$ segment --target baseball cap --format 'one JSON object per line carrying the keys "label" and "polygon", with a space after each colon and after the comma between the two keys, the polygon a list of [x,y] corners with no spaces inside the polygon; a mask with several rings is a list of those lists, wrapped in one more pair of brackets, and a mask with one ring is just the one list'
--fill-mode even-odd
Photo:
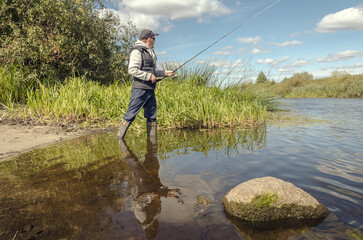
{"label": "baseball cap", "polygon": [[159,34],[157,33],[152,32],[150,29],[145,29],[141,31],[139,38],[140,40],[144,40],[149,38],[150,37],[155,36],[159,36]]}

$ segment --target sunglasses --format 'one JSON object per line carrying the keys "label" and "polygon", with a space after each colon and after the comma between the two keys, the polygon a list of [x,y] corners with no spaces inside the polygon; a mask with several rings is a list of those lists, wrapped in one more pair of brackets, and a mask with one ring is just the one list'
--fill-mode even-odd
{"label": "sunglasses", "polygon": [[149,37],[154,40],[155,40],[155,37]]}

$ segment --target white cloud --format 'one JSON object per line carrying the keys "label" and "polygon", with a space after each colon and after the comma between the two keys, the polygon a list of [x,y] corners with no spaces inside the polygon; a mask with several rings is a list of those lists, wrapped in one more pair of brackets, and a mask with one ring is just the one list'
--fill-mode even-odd
{"label": "white cloud", "polygon": [[212,53],[215,55],[228,55],[232,54],[228,51],[216,51]]}
{"label": "white cloud", "polygon": [[285,67],[292,68],[297,68],[309,65],[311,64],[311,61],[310,61],[303,59],[299,59],[301,60],[297,60],[294,62],[285,66]]}
{"label": "white cloud", "polygon": [[285,73],[290,73],[295,71],[293,69],[285,68],[280,68],[279,67],[278,72]]}
{"label": "white cloud", "polygon": [[214,67],[221,68],[233,68],[240,67],[244,66],[244,62],[243,59],[237,59],[233,61],[219,59],[213,58],[209,58],[211,59],[203,60],[199,60],[195,61],[199,64],[202,64]]}
{"label": "white cloud", "polygon": [[197,18],[199,23],[207,21],[212,17],[226,15],[231,13],[231,10],[227,7],[219,0],[202,0],[198,1],[190,0],[154,0],[150,1],[140,0],[118,0],[118,9],[117,11],[122,21],[130,19],[140,28],[150,28],[155,31],[160,30],[165,31],[169,31],[174,27],[170,20],[173,20],[187,18]]}
{"label": "white cloud", "polygon": [[257,62],[255,63],[260,64],[272,64],[276,61],[272,59],[259,59],[255,61]]}
{"label": "white cloud", "polygon": [[262,52],[262,50],[258,48],[253,48],[255,49],[251,50],[251,53],[254,54],[258,54]]}
{"label": "white cloud", "polygon": [[168,53],[165,51],[156,51],[156,53],[155,51],[156,55],[161,56],[161,55],[165,55]]}
{"label": "white cloud", "polygon": [[363,30],[363,7],[351,7],[353,8],[348,8],[336,13],[330,14],[323,17],[321,21],[317,24],[316,31],[323,33],[329,32],[333,32],[339,30]]}
{"label": "white cloud", "polygon": [[315,59],[317,60],[315,61],[322,62],[335,62],[350,59],[359,56],[363,56],[363,52],[352,50],[348,50],[334,54],[331,54],[325,57]]}
{"label": "white cloud", "polygon": [[272,42],[271,44],[275,45],[279,47],[284,47],[293,46],[305,44],[303,42],[296,40],[292,40],[294,41],[287,41],[282,43]]}
{"label": "white cloud", "polygon": [[257,47],[253,48],[250,52],[252,54],[263,54],[269,52],[269,50],[262,47]]}
{"label": "white cloud", "polygon": [[256,37],[252,37],[242,38],[238,38],[237,41],[239,44],[253,44],[255,45],[259,43],[262,39],[262,38],[258,36]]}
{"label": "white cloud", "polygon": [[291,57],[288,56],[284,56],[286,57],[283,57],[279,59],[260,59],[256,60],[256,63],[259,64],[269,64],[274,66],[286,61]]}

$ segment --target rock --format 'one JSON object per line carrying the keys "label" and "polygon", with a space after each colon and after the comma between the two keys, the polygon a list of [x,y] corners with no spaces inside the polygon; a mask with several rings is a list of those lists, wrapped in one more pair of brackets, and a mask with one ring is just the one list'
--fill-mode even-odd
{"label": "rock", "polygon": [[204,206],[209,205],[213,202],[209,199],[209,198],[203,195],[200,195],[197,199],[197,204],[200,205],[206,205]]}
{"label": "rock", "polygon": [[264,177],[251,180],[240,184],[227,193],[222,202],[225,210],[227,214],[238,219],[251,226],[259,228],[267,228],[271,229],[282,226],[295,225],[300,223],[309,225],[319,223],[329,214],[329,210],[310,195],[301,189],[288,182],[272,177]]}

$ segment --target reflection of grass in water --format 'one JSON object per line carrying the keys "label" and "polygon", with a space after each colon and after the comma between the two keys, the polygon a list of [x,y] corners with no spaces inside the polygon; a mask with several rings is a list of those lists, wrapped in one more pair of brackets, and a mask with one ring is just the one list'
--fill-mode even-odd
{"label": "reflection of grass in water", "polygon": [[[20,155],[8,161],[1,163],[0,178],[13,174],[17,175],[22,178],[46,169],[50,169],[54,172],[62,172],[81,168],[91,164],[88,169],[96,169],[108,163],[122,158],[118,144],[113,133],[90,135],[70,140],[45,148],[38,149],[31,152]],[[158,136],[158,154],[159,160],[164,161],[170,157],[170,154],[175,155],[186,154],[193,151],[202,152],[206,154],[211,150],[222,151],[229,155],[241,149],[254,150],[265,147],[265,141],[266,133],[264,128],[256,128],[258,129],[236,130],[229,129],[221,130],[204,130],[200,131],[196,130],[170,131],[159,131]],[[133,132],[129,132],[126,138],[127,143],[130,148],[141,161],[143,160],[147,150],[146,133],[136,134]],[[77,171],[76,178],[81,178],[83,173]]]}
{"label": "reflection of grass in water", "polygon": [[[95,135],[89,135],[23,154],[8,161],[0,163],[0,199],[2,203],[0,214],[0,219],[16,219],[21,215],[21,221],[8,221],[0,225],[0,232],[8,233],[10,229],[31,229],[32,223],[35,227],[32,231],[21,233],[24,238],[31,238],[27,234],[43,231],[47,233],[53,229],[63,229],[59,236],[74,236],[79,235],[84,231],[97,231],[103,224],[107,230],[108,223],[98,221],[106,216],[101,214],[111,211],[118,212],[126,207],[125,203],[135,192],[135,184],[132,171],[127,163],[123,159],[114,133],[103,133]],[[265,147],[265,129],[246,130],[190,131],[159,131],[158,136],[158,159],[165,162],[171,155],[187,154],[193,151],[203,152],[207,155],[210,150],[220,150],[229,154],[240,149],[253,150]],[[129,147],[141,162],[144,158],[147,150],[146,132],[137,135],[131,131],[126,139]],[[38,223],[33,223],[34,219],[43,219]],[[23,211],[20,215],[17,211]]]}
{"label": "reflection of grass in water", "polygon": [[363,235],[361,231],[357,229],[353,228],[349,229],[348,228],[345,232],[345,234],[351,237],[356,240],[361,240],[363,239]]}

